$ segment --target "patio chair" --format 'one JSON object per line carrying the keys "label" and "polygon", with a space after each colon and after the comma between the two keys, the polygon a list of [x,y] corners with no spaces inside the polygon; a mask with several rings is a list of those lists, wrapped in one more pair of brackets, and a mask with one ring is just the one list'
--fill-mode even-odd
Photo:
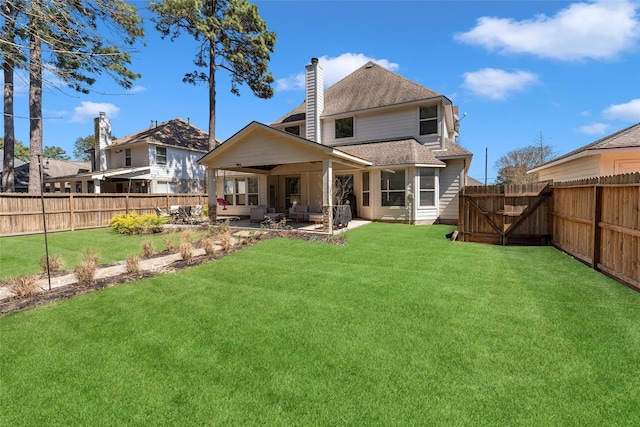
{"label": "patio chair", "polygon": [[191,213],[191,216],[194,217],[198,217],[202,215],[203,207],[202,205],[196,205],[194,209]]}
{"label": "patio chair", "polygon": [[180,206],[178,206],[178,209],[177,220],[181,221],[184,223],[188,223],[192,224],[190,212],[191,211],[190,207]]}
{"label": "patio chair", "polygon": [[157,206],[154,208],[156,213],[158,217],[164,217],[169,218],[170,216],[170,214],[166,212],[165,212],[160,208]]}
{"label": "patio chair", "polygon": [[221,198],[217,198],[216,200],[219,205],[223,206],[223,210],[227,210],[227,203],[225,199]]}

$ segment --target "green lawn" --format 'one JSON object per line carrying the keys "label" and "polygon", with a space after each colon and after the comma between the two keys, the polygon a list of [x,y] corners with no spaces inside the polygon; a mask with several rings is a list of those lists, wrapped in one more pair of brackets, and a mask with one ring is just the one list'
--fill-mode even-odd
{"label": "green lawn", "polygon": [[[69,232],[47,233],[50,257],[59,256],[64,262],[64,269],[71,270],[80,263],[86,250],[91,250],[99,255],[99,262],[106,264],[124,260],[133,255],[141,256],[143,241],[152,240],[155,253],[165,250],[167,237],[171,238],[177,247],[180,239],[180,233],[164,233],[153,235],[122,235],[117,233],[110,228],[99,228]],[[42,273],[41,261],[45,255],[45,242],[43,234],[21,236],[0,238],[0,280],[25,275]],[[192,239],[203,235],[201,233],[193,233]]]}
{"label": "green lawn", "polygon": [[592,270],[551,247],[504,247],[447,241],[444,236],[452,227],[373,224],[350,231],[346,247],[281,238],[264,241],[225,257],[178,274],[169,274],[103,290],[43,307],[0,317],[0,425],[430,425],[504,425],[527,426],[572,425],[635,425],[640,417],[640,294]]}

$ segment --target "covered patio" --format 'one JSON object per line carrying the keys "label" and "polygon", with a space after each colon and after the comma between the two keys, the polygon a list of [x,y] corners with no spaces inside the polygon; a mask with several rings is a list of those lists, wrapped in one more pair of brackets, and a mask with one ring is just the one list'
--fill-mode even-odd
{"label": "covered patio", "polygon": [[209,213],[214,221],[218,215],[251,218],[252,209],[263,207],[271,213],[284,215],[316,212],[322,216],[322,229],[328,233],[334,230],[334,206],[341,197],[336,197],[336,178],[350,179],[352,194],[358,174],[353,173],[372,165],[369,161],[332,147],[326,146],[253,121],[247,126],[203,157],[199,162],[208,168]]}

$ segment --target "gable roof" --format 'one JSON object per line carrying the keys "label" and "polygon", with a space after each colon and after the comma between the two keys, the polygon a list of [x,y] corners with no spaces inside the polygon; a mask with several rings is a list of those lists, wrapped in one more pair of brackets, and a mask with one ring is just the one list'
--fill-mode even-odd
{"label": "gable roof", "polygon": [[[323,117],[344,113],[402,104],[444,96],[401,76],[373,62],[369,62],[325,90],[324,98],[324,109],[322,113]],[[306,101],[296,108],[277,120],[272,124],[281,124],[305,119]]]}
{"label": "gable roof", "polygon": [[120,146],[127,144],[143,143],[155,143],[178,147],[205,152],[209,150],[208,141],[208,134],[180,118],[176,118],[139,132],[114,140],[109,147]]}
{"label": "gable roof", "polygon": [[554,159],[528,171],[535,172],[557,163],[562,163],[576,157],[583,155],[587,155],[589,151],[612,149],[631,148],[640,148],[640,123],[636,124],[593,142]]}
{"label": "gable roof", "polygon": [[313,153],[329,156],[340,162],[355,165],[359,167],[372,165],[370,161],[338,148],[318,143],[255,121],[253,121],[224,142],[216,147],[198,160],[198,164],[211,166],[211,162],[215,159],[224,156],[240,143],[250,141],[256,144],[265,151],[248,163],[240,164],[238,160],[227,160],[228,163],[238,165],[234,167],[226,167],[227,170],[241,169],[269,170],[282,164],[299,162],[301,160],[282,159],[281,152],[266,145],[275,137],[280,142],[288,142],[290,148],[305,149]]}

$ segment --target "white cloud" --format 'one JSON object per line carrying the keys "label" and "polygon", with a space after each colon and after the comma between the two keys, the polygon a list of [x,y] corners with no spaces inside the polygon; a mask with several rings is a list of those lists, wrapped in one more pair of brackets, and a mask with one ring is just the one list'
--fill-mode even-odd
{"label": "white cloud", "polygon": [[636,122],[640,122],[640,98],[636,98],[624,104],[616,104],[612,105],[607,108],[602,112],[602,116],[607,119],[612,120],[619,120]]}
{"label": "white cloud", "polygon": [[601,135],[605,134],[605,133],[610,126],[611,125],[600,123],[593,123],[595,124],[587,125],[583,126],[579,128],[580,133],[586,134],[589,135]]}
{"label": "white cloud", "polygon": [[100,112],[105,112],[107,117],[113,118],[118,116],[120,109],[113,104],[109,103],[98,103],[83,101],[80,106],[74,108],[74,115],[69,121],[73,123],[83,123],[98,116]]}
{"label": "white cloud", "polygon": [[[323,68],[325,87],[330,86],[368,62],[371,61],[389,70],[394,71],[399,70],[399,64],[391,62],[386,59],[377,59],[369,57],[363,54],[345,53],[333,58],[328,56],[319,57],[319,65]],[[300,90],[305,88],[305,76],[304,71],[276,81],[276,91],[295,90]]]}
{"label": "white cloud", "polygon": [[482,17],[477,20],[477,25],[468,32],[458,33],[454,37],[461,42],[482,46],[489,50],[504,53],[524,53],[546,58],[568,61],[586,59],[610,59],[633,47],[640,36],[640,20],[636,14],[638,5],[626,0],[620,1],[602,0],[590,3],[574,3],[551,17],[541,14],[531,19],[519,21],[510,18]]}
{"label": "white cloud", "polygon": [[529,86],[539,82],[538,76],[532,73],[524,71],[516,71],[511,73],[500,69],[489,68],[485,68],[477,71],[464,73],[464,83],[462,85],[477,95],[484,96],[494,100],[503,100],[513,93],[523,91]]}
{"label": "white cloud", "polygon": [[133,86],[130,90],[129,88],[129,93],[131,93],[133,94],[142,92],[147,91],[147,88],[143,86],[135,85],[137,86]]}

